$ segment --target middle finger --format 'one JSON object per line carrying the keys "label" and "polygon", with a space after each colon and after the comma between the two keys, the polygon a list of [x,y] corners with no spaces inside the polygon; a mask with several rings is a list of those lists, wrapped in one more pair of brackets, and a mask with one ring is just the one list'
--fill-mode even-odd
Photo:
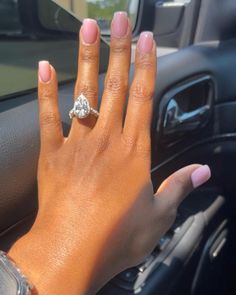
{"label": "middle finger", "polygon": [[97,124],[108,129],[112,126],[116,124],[121,130],[122,126],[123,112],[128,86],[129,72],[130,65],[131,45],[131,26],[126,12],[116,12],[114,15],[111,26],[111,39],[110,56],[108,69],[105,81],[104,90],[100,111],[100,115]]}

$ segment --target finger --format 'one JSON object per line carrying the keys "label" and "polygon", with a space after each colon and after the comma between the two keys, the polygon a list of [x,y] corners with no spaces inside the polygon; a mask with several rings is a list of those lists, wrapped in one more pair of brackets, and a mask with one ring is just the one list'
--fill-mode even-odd
{"label": "finger", "polygon": [[150,127],[152,111],[153,98],[155,86],[156,74],[156,47],[155,43],[153,39],[153,33],[149,32],[143,32],[140,36],[137,46],[136,52],[135,65],[135,73],[133,82],[131,86],[128,105],[124,128],[123,132],[125,137],[132,142],[140,142],[141,145],[147,144],[148,146],[150,143]]}
{"label": "finger", "polygon": [[[100,38],[100,34],[98,26],[96,21],[92,19],[85,19],[81,28],[80,33],[80,39],[78,65],[78,70],[77,79],[75,87],[74,96],[76,99],[80,94],[84,94],[88,100],[91,107],[95,109],[97,108],[98,83],[99,63]],[[71,131],[72,134],[81,135],[81,133],[86,132],[91,129],[94,125],[96,121],[93,115],[89,115],[87,118],[81,119],[74,118],[73,121]]]}
{"label": "finger", "polygon": [[131,49],[131,35],[132,31],[130,23],[126,12],[116,12],[114,15],[111,26],[111,39],[110,54],[108,70],[106,76],[104,88],[104,93],[102,98],[102,102],[100,110],[100,115],[99,119],[98,124],[104,124],[115,123],[121,127],[122,127],[123,111],[128,88],[129,71],[130,67]]}
{"label": "finger", "polygon": [[167,178],[161,185],[156,193],[157,201],[158,206],[163,205],[166,209],[173,207],[177,208],[177,207],[183,200],[193,189],[198,187],[207,181],[211,177],[211,173],[210,168],[206,165],[201,165],[196,164],[187,166],[179,170]]}
{"label": "finger", "polygon": [[58,147],[64,140],[60,115],[58,104],[58,84],[55,69],[49,64],[48,60],[39,62],[38,83],[38,91],[39,107],[40,129],[41,144],[41,148],[50,149],[54,149]]}

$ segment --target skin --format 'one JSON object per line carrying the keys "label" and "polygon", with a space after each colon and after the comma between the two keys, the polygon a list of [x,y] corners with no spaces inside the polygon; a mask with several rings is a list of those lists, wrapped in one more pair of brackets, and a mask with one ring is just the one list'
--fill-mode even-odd
{"label": "skin", "polygon": [[[109,67],[107,72],[99,118],[97,120],[92,116],[82,120],[73,118],[70,135],[64,139],[58,106],[57,80],[55,69],[51,65],[51,80],[45,84],[39,77],[38,90],[40,113],[41,149],[38,168],[39,210],[35,223],[30,231],[15,243],[9,253],[34,285],[38,294],[68,294],[72,295],[85,294],[95,294],[105,283],[122,270],[140,263],[153,249],[162,235],[169,229],[175,219],[177,207],[186,195],[193,189],[191,174],[202,165],[195,164],[184,168],[171,175],[154,194],[150,174],[150,128],[153,98],[156,76],[156,46],[154,40],[151,52],[144,54],[136,49],[135,75],[130,89],[128,89],[128,80],[130,63],[131,31],[130,23],[126,36],[119,38],[112,36]],[[99,54],[99,30],[95,44],[85,44],[80,31],[79,71],[75,88],[75,98],[81,93],[85,94],[95,109],[97,105]],[[129,90],[129,98],[127,112],[123,121],[125,98]]]}

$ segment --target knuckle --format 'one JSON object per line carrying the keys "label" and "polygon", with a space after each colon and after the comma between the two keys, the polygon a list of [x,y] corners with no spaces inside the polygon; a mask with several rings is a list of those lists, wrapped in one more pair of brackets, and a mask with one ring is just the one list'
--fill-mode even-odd
{"label": "knuckle", "polygon": [[51,88],[52,87],[47,87],[47,85],[45,85],[44,89],[41,91],[39,95],[40,101],[43,101],[41,102],[51,100],[53,97],[53,92]]}
{"label": "knuckle", "polygon": [[98,60],[98,56],[94,51],[92,47],[85,47],[81,50],[79,58],[80,63],[81,62],[89,63],[93,63],[97,61]]}
{"label": "knuckle", "polygon": [[133,153],[137,156],[145,159],[150,157],[151,149],[150,141],[143,140],[139,140],[138,136],[127,136],[127,135],[122,137],[124,148],[124,149],[128,154]]}
{"label": "knuckle", "polygon": [[49,126],[54,125],[59,125],[59,120],[57,115],[53,112],[43,112],[45,113],[41,113],[41,124]]}
{"label": "knuckle", "polygon": [[54,159],[55,158],[49,155],[42,157],[44,156],[40,155],[39,166],[42,169],[44,169],[44,171],[48,171],[53,169],[54,168],[56,163]]}
{"label": "knuckle", "polygon": [[108,133],[104,133],[103,131],[103,134],[101,134],[95,138],[94,144],[95,144],[96,153],[99,154],[100,154],[107,150],[110,144],[110,137]]}
{"label": "knuckle", "polygon": [[144,56],[139,59],[138,60],[136,63],[136,67],[139,69],[149,70],[154,68],[154,64],[152,60],[148,57]]}
{"label": "knuckle", "polygon": [[124,150],[125,150],[129,153],[134,151],[135,150],[135,146],[137,142],[136,138],[132,136],[129,136],[125,135],[127,136],[122,136],[123,146],[124,144]]}
{"label": "knuckle", "polygon": [[76,96],[80,93],[82,93],[88,97],[92,97],[93,98],[97,97],[98,93],[98,88],[94,85],[89,84],[89,83],[84,82],[81,82],[77,83],[77,84],[75,92],[75,96]]}
{"label": "knuckle", "polygon": [[122,78],[121,74],[112,74],[108,75],[105,81],[105,86],[106,90],[107,90],[113,93],[117,93],[121,91],[126,91],[126,90],[128,87],[128,79],[124,78]]}
{"label": "knuckle", "polygon": [[135,151],[138,157],[139,156],[140,156],[144,158],[149,158],[151,153],[151,149],[150,144],[146,143],[138,143],[137,145],[136,143]]}
{"label": "knuckle", "polygon": [[130,50],[130,46],[125,42],[114,42],[116,43],[112,44],[111,49],[111,53],[113,53],[117,55],[123,55],[129,53]]}
{"label": "knuckle", "polygon": [[152,100],[154,93],[154,91],[144,83],[139,81],[138,81],[134,83],[131,88],[131,95],[134,99],[134,100],[138,102],[141,101],[148,101]]}

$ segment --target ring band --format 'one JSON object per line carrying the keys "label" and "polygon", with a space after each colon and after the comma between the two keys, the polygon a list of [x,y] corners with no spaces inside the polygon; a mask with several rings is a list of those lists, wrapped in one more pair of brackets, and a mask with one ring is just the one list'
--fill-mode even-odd
{"label": "ring band", "polygon": [[81,94],[75,99],[74,105],[69,114],[70,119],[73,119],[73,117],[76,117],[80,119],[83,119],[89,116],[90,114],[96,116],[94,117],[98,117],[99,115],[99,114],[96,110],[91,107],[88,100],[85,95]]}

